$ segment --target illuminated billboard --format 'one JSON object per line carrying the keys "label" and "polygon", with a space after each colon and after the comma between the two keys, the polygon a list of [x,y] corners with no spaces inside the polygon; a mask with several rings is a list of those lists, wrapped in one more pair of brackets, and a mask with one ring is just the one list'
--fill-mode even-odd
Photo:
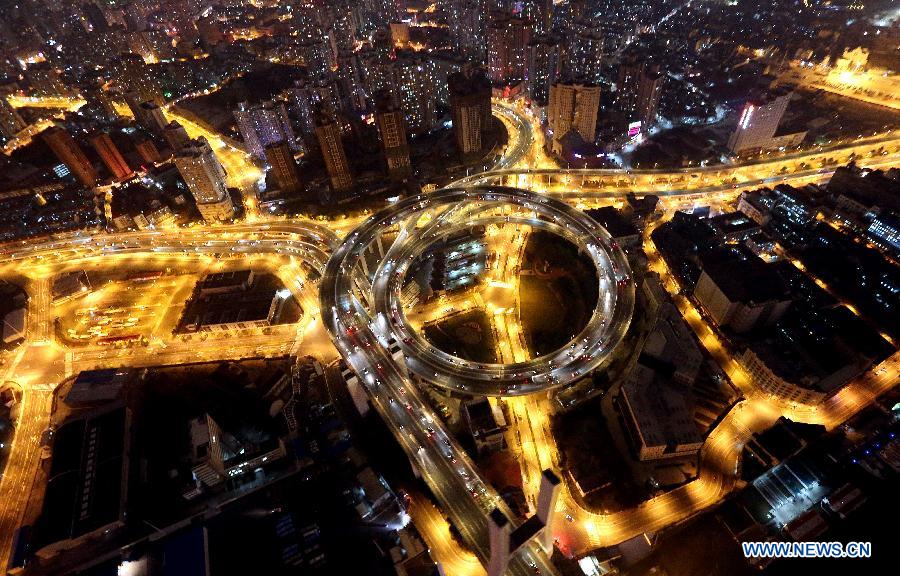
{"label": "illuminated billboard", "polygon": [[641,132],[641,127],[642,125],[641,121],[636,121],[630,123],[628,127],[628,131],[627,133],[628,137],[633,137],[637,135]]}

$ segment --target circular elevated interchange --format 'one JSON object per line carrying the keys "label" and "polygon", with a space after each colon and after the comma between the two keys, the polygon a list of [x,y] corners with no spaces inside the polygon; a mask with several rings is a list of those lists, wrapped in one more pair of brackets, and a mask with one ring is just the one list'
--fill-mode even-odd
{"label": "circular elevated interchange", "polygon": [[[566,204],[526,191],[499,187],[449,189],[409,198],[377,213],[346,237],[330,258],[320,284],[320,305],[323,321],[341,355],[360,378],[370,398],[473,550],[484,560],[488,559],[487,514],[498,507],[510,518],[514,517],[499,496],[481,479],[478,470],[441,423],[412,380],[412,373],[440,386],[470,394],[498,396],[530,393],[563,385],[607,361],[627,330],[634,306],[634,287],[625,255],[600,225]],[[400,291],[413,259],[438,239],[478,226],[499,222],[521,224],[552,232],[572,242],[596,264],[599,298],[594,313],[572,342],[549,354],[516,364],[480,364],[454,357],[433,346],[411,328],[399,302]],[[543,551],[532,543],[510,565],[511,573],[555,573]],[[397,235],[374,271],[366,263],[367,251],[387,232]],[[400,345],[404,356],[389,351],[392,344]]]}

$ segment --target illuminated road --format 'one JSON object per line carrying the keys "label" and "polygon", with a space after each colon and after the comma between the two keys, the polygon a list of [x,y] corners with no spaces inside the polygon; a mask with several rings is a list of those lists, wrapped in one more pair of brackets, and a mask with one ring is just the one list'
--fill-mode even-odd
{"label": "illuminated road", "polygon": [[[433,206],[420,206],[430,217],[403,227],[408,235],[374,272],[374,279],[349,263],[360,255],[354,252],[381,216],[376,216],[353,233],[357,219],[319,223],[302,220],[260,220],[252,206],[260,171],[240,149],[170,109],[167,114],[183,123],[191,136],[205,135],[229,172],[230,184],[240,187],[251,213],[246,224],[92,236],[75,233],[61,239],[0,246],[0,271],[26,275],[30,300],[26,343],[10,355],[3,374],[25,388],[23,407],[0,492],[0,562],[6,563],[13,529],[21,520],[39,460],[38,438],[49,422],[49,391],[66,376],[86,367],[133,366],[302,352],[334,357],[335,349],[323,333],[316,285],[341,314],[323,306],[329,330],[340,351],[368,385],[372,404],[381,412],[476,556],[469,557],[449,549],[436,552],[468,574],[474,557],[486,558],[485,513],[502,503],[430,411],[408,374],[406,363],[395,360],[385,348],[387,334],[405,330],[405,314],[398,310],[397,325],[390,321],[398,286],[396,275],[415,253],[440,236],[460,229],[469,216],[490,222],[500,214],[493,205],[510,201],[480,199],[485,205],[435,211]],[[229,262],[245,254],[276,272],[309,314],[295,333],[251,334],[236,344],[233,338],[153,341],[148,348],[112,349],[93,346],[67,350],[53,339],[49,281],[54,274],[83,265],[147,268],[166,262],[214,264],[217,253]],[[663,527],[713,505],[734,488],[735,468],[744,440],[782,415],[835,427],[899,381],[900,355],[896,354],[818,407],[801,406],[756,392],[753,383],[686,297],[682,297],[650,240],[645,240],[645,252],[691,329],[746,397],[713,431],[702,449],[700,478],[683,487],[652,499],[633,509],[606,515],[587,510],[567,491],[560,497],[554,530],[563,551],[577,553]],[[540,152],[540,133],[532,129],[534,119],[511,106],[495,103],[494,112],[513,131],[497,171],[467,178],[461,184],[502,183],[526,186],[577,207],[600,201],[621,200],[626,192],[653,193],[664,197],[661,204],[666,211],[695,202],[729,202],[742,190],[784,182],[797,185],[828,179],[834,166],[854,159],[862,166],[889,167],[900,162],[900,138],[895,134],[879,135],[809,151],[730,166],[651,171],[522,170],[518,165],[543,166],[550,161]],[[479,389],[498,394],[526,393],[525,379],[540,375],[534,389],[551,388],[574,378],[573,369],[590,370],[592,361],[580,365],[565,352],[553,358],[555,365],[530,368],[539,374],[522,375],[529,352],[523,349],[516,317],[501,314],[493,318],[510,351],[500,357],[517,361],[520,366],[461,364],[438,351],[416,348],[421,339],[411,328],[398,341],[409,353],[429,359],[408,368],[445,386],[483,386]],[[508,398],[516,429],[521,433],[521,452],[526,494],[534,497],[537,474],[544,468],[559,469],[556,445],[548,429],[551,410],[545,394]],[[536,222],[521,206],[509,214],[508,231],[518,224],[523,231],[506,239],[514,251]],[[534,561],[543,573],[553,573],[542,552],[531,546],[512,568],[512,573],[534,574],[528,563]],[[557,208],[566,221],[544,220],[541,226],[572,238],[580,222],[569,209]],[[607,267],[617,259],[591,252],[607,282],[606,291],[620,279]],[[422,505],[417,512],[435,536],[441,534],[440,522]],[[499,289],[510,283],[514,261],[495,271]],[[325,268],[334,249],[339,260],[347,259],[348,269]],[[326,275],[318,282],[306,278],[303,262]],[[613,349],[613,344],[586,343],[583,353]],[[580,228],[581,233],[600,234],[597,246],[611,247],[599,230]],[[528,202],[545,204],[536,194]],[[402,223],[390,222],[396,232]]]}
{"label": "illuminated road", "polygon": [[[483,394],[519,394],[563,385],[604,362],[621,339],[630,322],[635,292],[625,256],[602,228],[581,213],[561,203],[521,191],[507,189],[481,188],[465,190],[446,189],[429,195],[410,198],[378,213],[357,229],[335,250],[320,284],[322,317],[341,355],[361,378],[372,402],[474,552],[484,561],[488,560],[487,515],[495,506],[514,518],[494,490],[481,479],[477,469],[424,400],[408,370],[442,387]],[[510,365],[473,363],[441,352],[409,329],[404,314],[398,307],[399,294],[412,260],[432,243],[476,225],[488,225],[498,222],[518,223],[549,230],[568,238],[592,258],[597,268],[601,302],[586,328],[567,346],[546,356]],[[510,565],[511,574],[555,573],[548,559],[533,542]],[[377,270],[370,274],[361,264],[365,254],[381,235],[388,231],[398,233]],[[395,341],[408,359],[398,363],[387,348]]]}

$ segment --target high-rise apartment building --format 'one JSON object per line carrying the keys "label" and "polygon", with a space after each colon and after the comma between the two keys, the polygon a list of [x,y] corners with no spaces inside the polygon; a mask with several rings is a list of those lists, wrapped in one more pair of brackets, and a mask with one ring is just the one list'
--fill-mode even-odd
{"label": "high-rise apartment building", "polygon": [[291,193],[299,191],[302,186],[298,165],[294,158],[293,152],[288,144],[284,141],[267,145],[265,149],[266,160],[271,170],[275,181],[280,189],[284,192]]}
{"label": "high-rise apartment building", "polygon": [[436,104],[436,77],[434,64],[429,58],[418,56],[398,58],[394,63],[397,93],[399,97],[399,104],[404,114],[407,127],[411,134],[418,134],[430,131],[434,128],[437,119]]}
{"label": "high-rise apartment building", "polygon": [[787,108],[792,95],[791,91],[783,88],[771,91],[761,97],[748,100],[739,116],[737,125],[728,142],[728,148],[735,154],[748,151],[765,149],[772,139]]}
{"label": "high-rise apartment building", "polygon": [[558,40],[552,37],[543,35],[533,37],[527,48],[526,85],[528,97],[533,103],[539,106],[546,106],[548,102],[550,86],[556,81],[559,72],[561,49]]}
{"label": "high-rise apartment building", "polygon": [[186,130],[181,124],[176,121],[173,121],[166,125],[163,131],[163,134],[167,142],[172,149],[176,153],[184,147],[190,144],[191,139]]}
{"label": "high-rise apartment building", "polygon": [[124,159],[118,148],[106,132],[97,132],[90,137],[89,141],[96,151],[104,164],[117,181],[124,180],[133,174],[133,172]]}
{"label": "high-rise apartment building", "polygon": [[396,102],[392,94],[388,92],[380,92],[376,97],[376,112],[375,117],[386,162],[389,176],[395,180],[403,180],[409,177],[411,173],[411,168],[404,116],[402,111]]}
{"label": "high-rise apartment building", "polygon": [[209,221],[224,220],[232,218],[234,214],[234,208],[226,184],[226,173],[224,169],[205,138],[201,136],[179,151],[175,158],[175,164],[193,196],[203,219]]}
{"label": "high-rise apartment building", "polygon": [[265,148],[271,144],[284,141],[295,151],[299,148],[286,110],[283,103],[270,100],[252,106],[246,102],[241,102],[233,113],[236,120],[248,152],[257,159],[262,160],[266,159]]}
{"label": "high-rise apartment building", "polygon": [[547,115],[548,125],[552,133],[551,144],[552,151],[557,154],[562,152],[560,141],[570,130],[575,130],[586,143],[593,143],[596,136],[596,128],[600,99],[600,89],[598,85],[577,83],[569,81],[563,82],[555,82],[551,87]]}
{"label": "high-rise apartment building", "polygon": [[300,130],[304,138],[311,139],[315,132],[315,114],[317,107],[322,106],[330,110],[340,110],[340,94],[335,81],[325,78],[302,80],[295,82],[295,87],[290,90],[290,101],[299,123]]}
{"label": "high-rise apartment building", "polygon": [[509,87],[517,84],[524,80],[526,73],[526,49],[530,35],[530,23],[522,18],[512,17],[502,17],[490,23],[487,34],[488,46],[488,67],[491,80],[495,87]]}
{"label": "high-rise apartment building", "polygon": [[625,118],[629,125],[640,122],[641,132],[646,132],[655,119],[661,95],[665,77],[661,72],[658,64],[653,64],[631,57],[622,62],[619,69],[618,94],[618,107],[625,114]]}
{"label": "high-rise apartment building", "polygon": [[93,166],[79,145],[66,130],[58,126],[53,126],[42,133],[42,138],[61,162],[65,164],[82,185],[92,187],[96,185],[97,174]]}
{"label": "high-rise apartment building", "polygon": [[449,98],[450,102],[453,130],[458,149],[463,156],[481,152],[483,145],[483,136],[490,126],[491,116],[491,82],[484,70],[480,69],[472,69],[455,73],[448,75]]}
{"label": "high-rise apartment building", "polygon": [[353,179],[342,141],[341,129],[332,111],[326,111],[319,109],[316,114],[315,121],[315,132],[329,177],[330,186],[333,192],[343,193],[349,191],[353,186]]}

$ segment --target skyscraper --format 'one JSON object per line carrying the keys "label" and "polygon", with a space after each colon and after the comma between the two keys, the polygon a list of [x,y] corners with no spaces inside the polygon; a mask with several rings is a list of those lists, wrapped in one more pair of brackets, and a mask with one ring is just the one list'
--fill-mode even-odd
{"label": "skyscraper", "polygon": [[299,127],[304,138],[309,138],[313,136],[315,131],[315,112],[318,106],[322,105],[331,110],[340,110],[340,97],[338,88],[335,81],[327,78],[317,78],[319,79],[301,80],[296,81],[294,88],[290,90],[290,101],[299,123]]}
{"label": "skyscraper", "polygon": [[43,139],[60,161],[64,163],[75,176],[84,186],[91,187],[95,186],[97,179],[97,173],[79,145],[66,130],[58,126],[53,126],[41,134]]}
{"label": "skyscraper", "polygon": [[472,69],[451,74],[448,77],[452,122],[455,139],[460,153],[466,155],[477,153],[483,149],[483,136],[489,127],[491,119],[491,83],[483,69]]}
{"label": "skyscraper", "polygon": [[560,141],[570,130],[575,130],[585,142],[593,143],[596,136],[596,126],[600,101],[600,89],[598,85],[577,83],[569,81],[555,83],[551,86],[547,116],[549,127],[552,133],[551,146],[552,151],[558,154],[562,152]]}
{"label": "skyscraper", "polygon": [[234,208],[226,186],[226,174],[224,169],[204,137],[200,137],[181,150],[175,157],[175,164],[193,196],[204,220],[210,221],[230,219],[234,214]]}
{"label": "skyscraper", "polygon": [[130,91],[125,94],[125,100],[134,117],[135,122],[143,128],[157,135],[163,135],[168,121],[161,107],[151,101],[140,101],[140,92],[134,91]]}
{"label": "skyscraper", "polygon": [[774,135],[791,99],[792,92],[784,88],[771,91],[761,97],[748,100],[740,115],[736,126],[728,141],[728,148],[735,154],[750,150],[759,150],[765,148]]}
{"label": "skyscraper", "polygon": [[106,132],[97,132],[89,138],[91,144],[97,152],[104,164],[116,180],[120,181],[132,175],[132,171],[122,156],[118,148]]}
{"label": "skyscraper", "polygon": [[281,190],[288,193],[296,192],[300,190],[302,185],[300,177],[299,170],[292,151],[286,142],[278,142],[270,144],[265,148],[265,152],[267,163],[270,167],[275,181]]}
{"label": "skyscraper", "polygon": [[248,151],[253,157],[262,160],[266,159],[265,147],[271,144],[284,141],[294,150],[298,148],[290,121],[283,103],[270,100],[252,106],[246,102],[241,102],[233,113]]}
{"label": "skyscraper", "polygon": [[390,92],[383,91],[376,95],[376,112],[375,117],[388,170],[389,175],[392,179],[400,181],[408,177],[411,173],[411,168],[408,145],[406,135],[406,128],[403,113]]}
{"label": "skyscraper", "polygon": [[19,114],[17,110],[9,103],[5,97],[0,97],[0,132],[5,138],[10,139],[14,138],[16,134],[25,128],[26,124]]}
{"label": "skyscraper", "polygon": [[514,86],[524,80],[526,68],[526,59],[525,55],[530,33],[530,23],[522,18],[512,17],[502,17],[491,22],[488,28],[488,67],[491,80],[495,87],[509,87]]}
{"label": "skyscraper", "polygon": [[544,34],[550,32],[554,4],[553,0],[524,0],[522,3],[522,13],[532,24],[533,32],[537,34]]}
{"label": "skyscraper", "polygon": [[330,186],[333,192],[348,192],[353,186],[353,179],[347,159],[342,140],[340,127],[333,113],[320,108],[317,112],[315,118],[315,131],[319,145],[329,177]]}
{"label": "skyscraper", "polygon": [[560,44],[553,36],[534,36],[527,46],[527,61],[526,84],[528,96],[532,102],[539,106],[546,106],[548,102],[550,86],[555,82],[559,73],[560,57]]}
{"label": "skyscraper", "polygon": [[190,144],[191,140],[186,130],[181,124],[176,121],[173,121],[165,126],[163,134],[170,147],[176,153],[184,147]]}
{"label": "skyscraper", "polygon": [[655,118],[665,77],[661,72],[658,64],[653,64],[631,57],[623,61],[619,69],[618,93],[617,97],[619,108],[626,116],[626,121],[630,123],[641,122],[641,132],[646,132]]}

